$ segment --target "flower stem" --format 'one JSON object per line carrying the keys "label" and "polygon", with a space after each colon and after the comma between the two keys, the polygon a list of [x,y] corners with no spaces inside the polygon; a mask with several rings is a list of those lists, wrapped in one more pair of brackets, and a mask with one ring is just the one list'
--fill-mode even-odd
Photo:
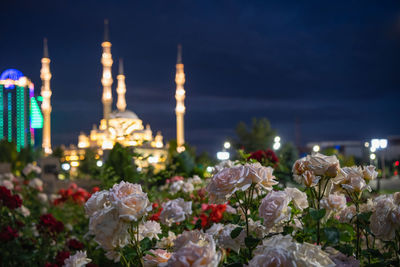
{"label": "flower stem", "polygon": [[360,243],[360,227],[358,215],[359,215],[359,208],[358,201],[355,201],[356,211],[356,245],[356,259],[359,259],[361,263],[361,261],[360,256],[361,258]]}

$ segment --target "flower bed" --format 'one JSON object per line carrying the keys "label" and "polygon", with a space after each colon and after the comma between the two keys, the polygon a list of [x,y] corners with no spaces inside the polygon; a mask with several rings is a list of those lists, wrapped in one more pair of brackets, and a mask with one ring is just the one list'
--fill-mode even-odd
{"label": "flower bed", "polygon": [[215,167],[215,173],[209,178],[174,176],[165,181],[165,185],[149,188],[123,181],[103,190],[95,187],[90,193],[73,184],[54,195],[43,194],[41,180],[34,177],[40,170],[29,167],[20,178],[10,174],[0,177],[0,200],[1,216],[0,231],[1,249],[0,260],[12,266],[25,264],[29,262],[42,266],[241,266],[399,266],[400,226],[400,192],[389,195],[378,195],[372,192],[368,184],[378,176],[373,166],[341,167],[336,157],[316,154],[297,160],[293,166],[293,178],[299,184],[295,187],[282,187],[271,166],[264,166],[256,160],[270,154],[260,151],[238,162],[224,162]]}

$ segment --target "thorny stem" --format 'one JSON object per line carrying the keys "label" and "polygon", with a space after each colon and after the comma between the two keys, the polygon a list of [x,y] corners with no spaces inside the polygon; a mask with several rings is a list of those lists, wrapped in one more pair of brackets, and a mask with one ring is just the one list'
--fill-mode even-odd
{"label": "thorny stem", "polygon": [[[317,226],[317,245],[320,245],[320,219],[318,215]],[[317,209],[319,213],[320,207],[320,201],[321,187],[321,183],[318,183],[318,190],[317,205]]]}
{"label": "thorny stem", "polygon": [[132,231],[132,234],[133,244],[139,258],[140,266],[142,267],[144,266],[143,255],[143,254],[140,247],[139,234],[139,219],[135,224],[131,224],[133,225],[131,226],[136,228],[136,235],[137,237],[135,239],[135,231]]}
{"label": "thorny stem", "polygon": [[[369,247],[369,243],[367,231],[365,229],[364,233],[365,233],[366,240],[366,244],[368,251],[370,248]],[[371,261],[371,256],[369,252],[368,257],[368,262],[370,265]]]}
{"label": "thorny stem", "polygon": [[130,267],[130,263],[128,262],[122,252],[121,255],[121,256],[125,265],[128,267]]}

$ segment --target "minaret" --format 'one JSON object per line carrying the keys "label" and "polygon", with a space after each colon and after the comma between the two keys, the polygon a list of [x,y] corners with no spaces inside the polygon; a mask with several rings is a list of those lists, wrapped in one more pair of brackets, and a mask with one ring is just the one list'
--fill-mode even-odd
{"label": "minaret", "polygon": [[40,77],[42,81],[41,94],[43,98],[42,104],[41,106],[43,114],[44,120],[42,140],[42,147],[46,155],[52,154],[51,143],[51,117],[50,117],[52,109],[51,105],[50,100],[52,93],[50,86],[50,80],[52,76],[50,72],[50,62],[47,43],[47,39],[45,37],[44,42],[44,49],[43,58],[41,59],[42,67],[40,73]]}
{"label": "minaret", "polygon": [[177,151],[182,153],[185,149],[184,144],[185,143],[184,138],[184,121],[185,107],[184,103],[185,95],[184,85],[185,81],[184,66],[182,62],[182,48],[180,44],[178,46],[178,51],[176,69],[176,74],[175,81],[177,86],[175,95],[176,101],[176,106],[175,113],[176,111],[177,129]]}
{"label": "minaret", "polygon": [[118,82],[117,89],[118,98],[117,101],[117,106],[118,110],[122,112],[125,111],[126,107],[125,92],[126,94],[125,76],[124,74],[123,61],[121,57],[119,60],[119,73],[117,77]]}
{"label": "minaret", "polygon": [[104,22],[104,40],[102,44],[103,51],[102,55],[101,62],[103,66],[103,73],[101,81],[103,88],[102,100],[103,106],[103,117],[106,121],[108,129],[108,122],[109,116],[111,112],[112,102],[112,92],[111,87],[113,82],[112,77],[111,69],[113,62],[111,52],[111,44],[109,41],[109,34],[108,21],[107,18]]}

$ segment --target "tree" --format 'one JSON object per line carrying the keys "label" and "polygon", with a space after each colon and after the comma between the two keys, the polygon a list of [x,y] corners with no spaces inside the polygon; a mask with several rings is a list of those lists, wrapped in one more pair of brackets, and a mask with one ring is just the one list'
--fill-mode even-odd
{"label": "tree", "polygon": [[265,150],[272,147],[273,139],[276,134],[275,130],[271,129],[270,123],[267,118],[262,118],[258,119],[253,117],[252,124],[250,128],[243,122],[241,122],[237,125],[236,130],[237,139],[234,140],[233,143],[236,149],[243,149],[246,153],[252,152],[258,150]]}
{"label": "tree", "polygon": [[57,158],[61,160],[61,158],[65,157],[64,156],[64,151],[63,147],[59,146],[55,147],[57,148],[54,148],[52,155]]}
{"label": "tree", "polygon": [[112,185],[121,181],[125,181],[135,183],[139,183],[141,175],[137,170],[137,166],[134,161],[134,159],[137,155],[132,149],[125,147],[118,143],[116,143],[113,148],[110,152],[102,170],[100,178],[103,180],[103,184],[104,188],[111,187]]}
{"label": "tree", "polygon": [[83,160],[81,161],[79,166],[78,169],[81,173],[93,176],[94,177],[98,176],[100,172],[100,170],[98,166],[97,165],[96,153],[94,149],[89,148],[85,150],[85,156]]}

